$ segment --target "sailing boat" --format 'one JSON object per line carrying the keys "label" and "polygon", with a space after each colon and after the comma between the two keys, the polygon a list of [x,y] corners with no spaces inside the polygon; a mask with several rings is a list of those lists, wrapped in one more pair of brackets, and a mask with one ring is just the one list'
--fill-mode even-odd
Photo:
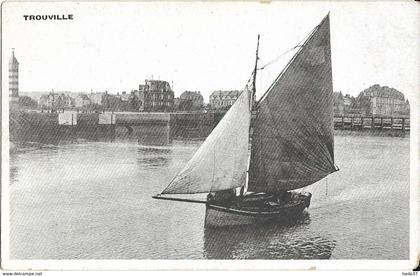
{"label": "sailing boat", "polygon": [[[193,202],[206,204],[205,226],[216,226],[240,225],[271,220],[293,219],[309,207],[312,195],[307,192],[299,192],[295,190],[311,185],[337,170],[334,161],[332,78],[329,13],[312,31],[296,53],[259,101],[255,103],[255,77],[257,72],[258,52],[258,44],[254,71],[244,90],[230,109],[179,174],[171,182],[163,192],[152,198],[159,199]],[[168,196],[172,194],[194,194],[197,193],[209,193],[206,200],[197,200]]]}

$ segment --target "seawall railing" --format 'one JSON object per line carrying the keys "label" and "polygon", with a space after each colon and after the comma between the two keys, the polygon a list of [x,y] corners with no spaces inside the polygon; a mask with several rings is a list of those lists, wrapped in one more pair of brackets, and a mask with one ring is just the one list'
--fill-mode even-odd
{"label": "seawall railing", "polygon": [[401,117],[367,116],[339,116],[335,115],[334,118],[334,128],[337,129],[363,130],[391,130],[410,131],[410,118],[406,117]]}

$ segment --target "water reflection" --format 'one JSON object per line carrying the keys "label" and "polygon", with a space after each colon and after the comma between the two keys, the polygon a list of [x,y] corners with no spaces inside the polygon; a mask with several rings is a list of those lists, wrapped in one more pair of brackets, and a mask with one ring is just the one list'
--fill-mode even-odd
{"label": "water reflection", "polygon": [[[295,223],[287,225],[270,224],[222,229],[203,229],[204,206],[177,202],[154,201],[151,196],[161,191],[191,158],[202,142],[176,141],[167,146],[140,146],[138,142],[84,143],[81,138],[75,142],[57,146],[33,143],[28,143],[21,148],[19,144],[10,158],[11,177],[10,198],[10,256],[14,259],[197,259],[205,258],[220,259],[408,259],[409,252],[409,141],[392,138],[361,137],[336,137],[336,157],[341,168],[339,172],[328,177],[328,195],[325,194],[325,181],[315,184],[306,189],[314,195],[309,214]],[[375,146],[386,142],[385,148]]]}
{"label": "water reflection", "polygon": [[170,133],[168,126],[164,125],[117,125],[115,129],[115,136],[117,141],[137,141],[139,145],[152,146],[164,146],[170,144],[171,140]]}
{"label": "water reflection", "polygon": [[75,126],[68,126],[58,125],[54,122],[39,124],[29,124],[28,122],[20,124],[15,123],[10,125],[10,134],[11,140],[14,144],[18,144],[32,142],[55,145],[72,143],[79,141],[137,141],[140,145],[162,146],[170,144],[172,140],[169,125],[100,125],[87,123],[82,120]]}
{"label": "water reflection", "polygon": [[210,259],[329,259],[336,244],[335,240],[330,239],[317,235],[308,236],[302,233],[307,233],[310,221],[309,213],[305,213],[296,222],[287,224],[272,223],[260,225],[252,225],[236,227],[214,228],[204,228],[204,257]]}
{"label": "water reflection", "polygon": [[[50,152],[54,152],[58,149],[58,145],[39,142],[28,142],[12,143],[11,141],[10,146],[10,157],[14,156],[18,154],[23,154],[38,150],[45,150]],[[66,143],[61,143],[64,144]]]}
{"label": "water reflection", "polygon": [[115,139],[115,137],[111,135],[106,136],[92,135],[85,135],[82,133],[78,133],[78,135],[61,135],[63,134],[58,132],[52,134],[34,135],[30,137],[22,137],[18,140],[11,141],[11,151],[15,151],[17,149],[32,147],[31,148],[37,147],[39,148],[43,147],[64,145],[77,143],[78,144],[88,142],[113,142]]}
{"label": "water reflection", "polygon": [[171,156],[172,151],[171,148],[165,147],[146,147],[140,146],[137,150],[138,155],[137,159],[137,163],[142,167],[167,167],[170,161],[172,154]]}
{"label": "water reflection", "polygon": [[9,185],[12,185],[15,181],[16,183],[16,181],[18,177],[19,170],[17,166],[10,166],[10,181]]}

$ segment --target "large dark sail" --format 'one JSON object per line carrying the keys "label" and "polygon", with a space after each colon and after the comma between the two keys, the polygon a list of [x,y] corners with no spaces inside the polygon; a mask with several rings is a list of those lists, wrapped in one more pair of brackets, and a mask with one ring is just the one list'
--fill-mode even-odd
{"label": "large dark sail", "polygon": [[329,15],[328,14],[314,30],[287,67],[277,79],[257,106],[257,116],[254,123],[254,130],[252,140],[248,190],[258,192],[273,192],[297,189],[311,184],[321,179],[335,171],[333,147],[333,95],[331,58]]}

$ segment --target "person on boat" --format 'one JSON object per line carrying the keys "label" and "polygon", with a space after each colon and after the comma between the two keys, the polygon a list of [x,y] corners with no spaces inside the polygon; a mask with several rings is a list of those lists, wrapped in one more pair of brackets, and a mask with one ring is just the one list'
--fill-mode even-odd
{"label": "person on boat", "polygon": [[277,192],[275,195],[278,204],[285,204],[292,200],[292,196],[291,192],[287,191],[279,191],[281,192]]}
{"label": "person on boat", "polygon": [[228,202],[232,202],[235,199],[236,195],[236,190],[234,189],[228,189],[230,190],[226,190],[211,192],[208,194],[207,199],[208,201],[224,203]]}

